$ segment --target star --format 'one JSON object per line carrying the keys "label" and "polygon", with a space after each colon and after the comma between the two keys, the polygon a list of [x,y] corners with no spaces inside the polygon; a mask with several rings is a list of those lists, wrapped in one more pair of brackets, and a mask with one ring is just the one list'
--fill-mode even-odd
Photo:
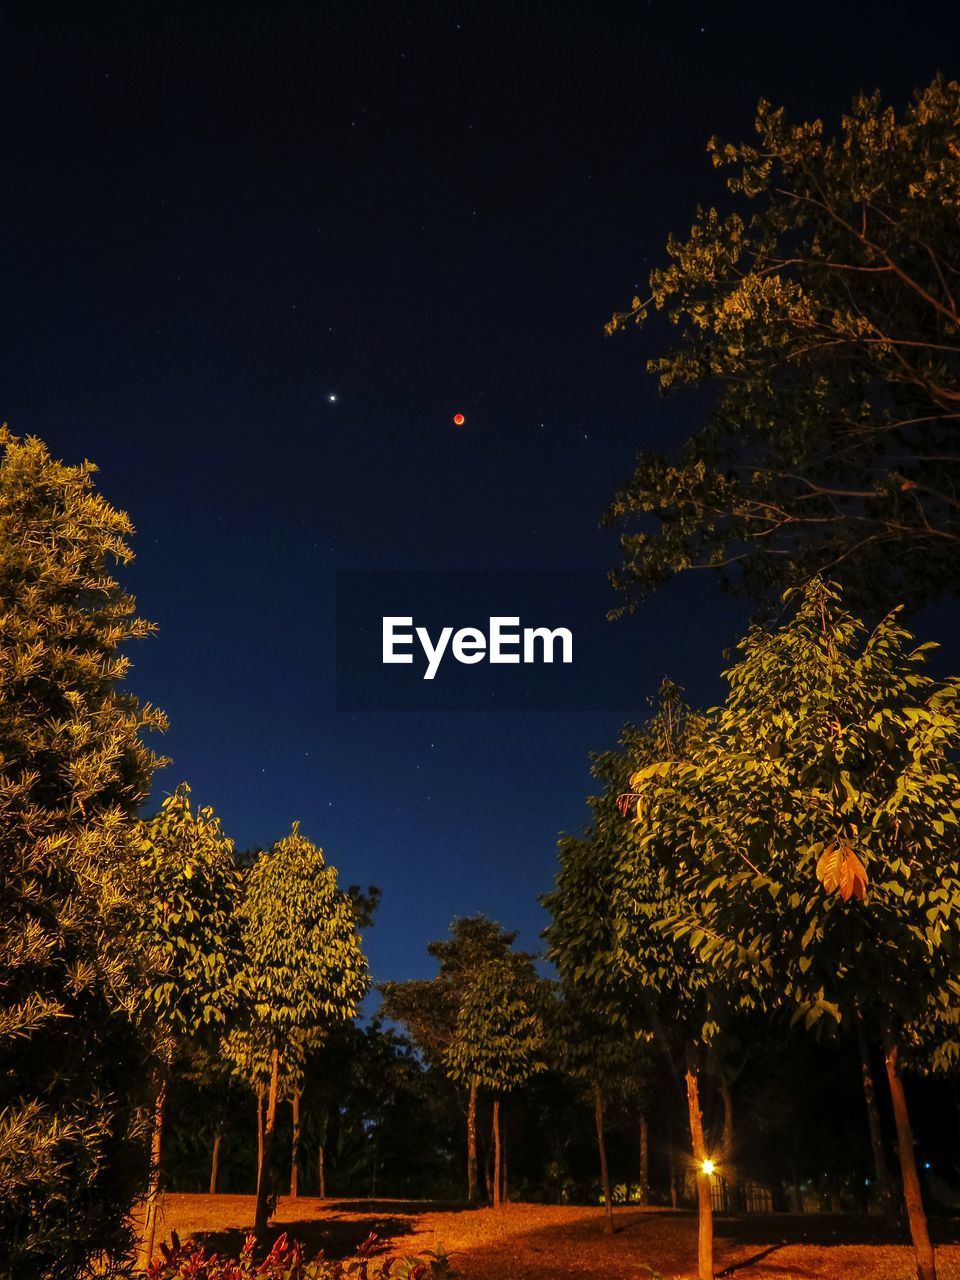
{"label": "star", "polygon": [[330,393],[326,396],[329,403],[336,403],[338,398],[336,393]]}

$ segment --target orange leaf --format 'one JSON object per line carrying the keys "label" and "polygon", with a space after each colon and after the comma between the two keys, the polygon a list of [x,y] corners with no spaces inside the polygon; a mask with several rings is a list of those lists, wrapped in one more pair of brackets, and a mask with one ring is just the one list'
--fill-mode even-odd
{"label": "orange leaf", "polygon": [[845,903],[853,897],[865,902],[868,879],[866,869],[849,843],[845,842],[841,844],[833,843],[826,848],[817,863],[816,873],[825,890],[829,893],[838,892]]}

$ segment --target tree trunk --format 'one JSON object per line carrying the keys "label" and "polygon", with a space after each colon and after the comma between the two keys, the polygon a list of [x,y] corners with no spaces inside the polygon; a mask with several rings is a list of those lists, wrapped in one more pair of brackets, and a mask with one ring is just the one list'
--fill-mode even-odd
{"label": "tree trunk", "polygon": [[477,1136],[477,1082],[473,1078],[470,1083],[467,1117],[467,1165],[468,1187],[468,1202],[475,1203],[477,1199],[478,1181]]}
{"label": "tree trunk", "polygon": [[640,1203],[647,1206],[649,1202],[649,1125],[647,1116],[644,1112],[640,1117]]}
{"label": "tree trunk", "polygon": [[214,1196],[217,1192],[220,1150],[222,1139],[222,1131],[218,1128],[215,1134],[212,1152],[210,1182],[209,1187],[209,1194]]}
{"label": "tree trunk", "polygon": [[492,1124],[494,1153],[493,1188],[493,1207],[499,1210],[501,1206],[501,1189],[502,1183],[501,1158],[500,1101],[497,1097],[493,1103],[493,1126]]}
{"label": "tree trunk", "polygon": [[291,1100],[292,1114],[292,1137],[290,1183],[289,1192],[290,1197],[297,1197],[299,1193],[298,1167],[300,1138],[300,1108],[301,1094],[300,1090],[294,1090]]}
{"label": "tree trunk", "polygon": [[667,1116],[667,1142],[669,1187],[671,1207],[675,1211],[678,1207],[678,1199],[674,1135],[674,1128],[672,1112],[668,1111]]}
{"label": "tree trunk", "polygon": [[734,1137],[734,1119],[732,1095],[728,1084],[721,1080],[719,1086],[723,1107],[723,1119],[721,1157],[725,1163],[731,1162],[733,1157]]}
{"label": "tree trunk", "polygon": [[325,1107],[323,1113],[323,1120],[319,1135],[317,1156],[318,1196],[323,1199],[327,1198],[326,1168],[326,1150],[329,1140],[330,1118],[330,1107]]}
{"label": "tree trunk", "polygon": [[[480,1174],[482,1181],[483,1198],[486,1203],[492,1204],[493,1197],[492,1184],[493,1160],[492,1139],[484,1129],[482,1138],[478,1134],[479,1162]],[[490,1132],[492,1136],[492,1127]]]}
{"label": "tree trunk", "polygon": [[167,1094],[168,1077],[165,1067],[161,1072],[155,1103],[151,1145],[148,1187],[144,1203],[144,1214],[137,1265],[139,1270],[146,1270],[152,1260],[154,1251],[159,1203],[160,1164],[165,1103]]}
{"label": "tree trunk", "polygon": [[262,1154],[258,1176],[255,1224],[255,1234],[259,1242],[263,1241],[268,1226],[269,1210],[270,1155],[276,1119],[278,1087],[279,1081],[279,1050],[275,1046],[273,1051],[266,1120],[263,1131]]}
{"label": "tree trunk", "polygon": [[263,1163],[264,1131],[264,1118],[263,1114],[264,1106],[265,1090],[262,1085],[257,1088],[256,1100],[257,1110],[257,1182],[259,1186],[260,1173]]}
{"label": "tree trunk", "polygon": [[721,1079],[719,1085],[723,1108],[723,1120],[721,1146],[722,1173],[726,1183],[727,1193],[725,1204],[726,1210],[742,1211],[743,1207],[741,1190],[739,1183],[734,1156],[734,1111],[732,1094],[729,1084]]}
{"label": "tree trunk", "polygon": [[604,1107],[602,1094],[599,1085],[594,1085],[594,1109],[600,1167],[602,1192],[604,1197],[605,1231],[612,1234],[614,1230],[612,1197],[604,1132]]}
{"label": "tree trunk", "polygon": [[799,1215],[804,1213],[804,1207],[802,1189],[796,1171],[792,1162],[789,1164],[790,1188],[790,1196],[792,1212]]}
{"label": "tree trunk", "polygon": [[883,1146],[882,1133],[868,1043],[861,1018],[858,1013],[854,1018],[860,1059],[862,1080],[876,1180],[879,1206],[882,1212],[890,1215],[893,1211],[893,1190]]}
{"label": "tree trunk", "polygon": [[696,1047],[688,1044],[686,1054],[686,1086],[693,1155],[697,1167],[696,1176],[698,1211],[698,1280],[714,1280],[713,1257],[713,1221],[711,1195],[711,1176],[704,1171],[703,1164],[709,1158],[704,1139],[702,1114],[699,1096],[699,1061]]}
{"label": "tree trunk", "polygon": [[933,1248],[929,1236],[925,1211],[923,1205],[912,1132],[900,1070],[898,1046],[890,1030],[884,1027],[884,1044],[886,1073],[892,1101],[898,1142],[898,1150],[906,1211],[916,1256],[918,1280],[936,1280],[936,1268]]}

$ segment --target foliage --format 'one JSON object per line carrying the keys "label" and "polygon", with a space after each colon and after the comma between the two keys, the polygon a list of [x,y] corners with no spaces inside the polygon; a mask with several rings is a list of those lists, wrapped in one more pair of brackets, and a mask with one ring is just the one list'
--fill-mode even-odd
{"label": "foliage", "polygon": [[380,985],[383,1015],[406,1026],[425,1059],[433,1065],[443,1065],[455,1031],[464,990],[482,966],[490,960],[505,958],[510,952],[517,933],[505,931],[499,924],[481,914],[471,917],[457,917],[451,922],[449,938],[434,941],[427,946],[428,954],[438,961],[438,972],[431,981],[412,980],[402,983],[390,982]]}
{"label": "foliage", "polygon": [[666,759],[682,760],[692,749],[702,729],[702,719],[683,705],[679,688],[665,682],[654,714],[644,727],[625,727],[618,751],[594,756],[593,771],[606,784],[603,794],[590,800],[594,820],[584,837],[565,837],[559,842],[560,866],[556,888],[543,899],[552,919],[545,932],[551,957],[565,982],[575,988],[588,1007],[634,1031],[656,1038],[670,1056],[692,1041],[709,1041],[717,1034],[729,1003],[748,1001],[750,987],[730,995],[719,974],[702,965],[685,940],[664,931],[663,922],[674,918],[683,908],[678,885],[666,875],[657,829],[647,823],[625,824],[618,803],[631,775],[641,766],[658,766]]}
{"label": "foliage", "polygon": [[138,884],[143,910],[138,925],[138,941],[145,956],[146,979],[143,994],[146,1016],[167,1037],[190,1038],[209,1026],[222,1026],[238,1002],[237,980],[242,960],[237,912],[237,878],[232,859],[232,841],[222,833],[219,820],[209,806],[192,811],[189,788],[184,782],[162,802],[160,811],[141,826]]}
{"label": "foliage", "polygon": [[72,1278],[100,1254],[105,1272],[127,1245],[125,1218],[145,1170],[145,1152],[135,1123],[143,1075],[128,944],[136,864],[135,811],[147,796],[157,759],[142,743],[143,732],[164,727],[163,715],[121,690],[129,664],[120,647],[152,631],[112,575],[114,565],[130,562],[130,521],[93,490],[93,464],[70,467],[52,459],[40,440],[21,441],[0,430],[0,818],[0,1217],[0,1247],[5,1269],[17,1274]]}
{"label": "foliage", "polygon": [[521,1086],[533,1075],[545,1069],[543,1012],[544,990],[528,957],[516,952],[487,962],[474,975],[467,988],[458,1014],[455,1032],[447,1049],[446,1062],[451,1075],[457,1080],[477,1083],[498,1093],[508,1093]]}
{"label": "foliage", "polygon": [[605,1103],[618,1102],[637,1108],[644,1100],[651,1073],[649,1045],[637,1035],[626,1032],[618,1019],[609,1017],[591,1001],[589,989],[585,991],[567,986],[547,1005],[545,1021],[550,1064],[589,1092],[599,1087]]}
{"label": "foliage", "polygon": [[740,646],[741,658],[727,674],[730,692],[688,761],[648,766],[633,778],[642,830],[653,831],[689,906],[674,916],[673,936],[683,936],[702,964],[743,975],[761,966],[773,989],[799,1008],[810,1025],[823,1015],[848,1021],[855,1010],[895,1029],[923,1014],[933,1002],[957,1003],[960,854],[958,847],[960,711],[957,682],[940,682],[923,671],[928,646],[916,646],[893,612],[871,632],[843,609],[837,589],[817,581],[791,598],[794,614],[774,633],[754,627]]}
{"label": "foliage", "polygon": [[354,900],[338,886],[336,869],[326,864],[321,850],[300,834],[296,822],[291,833],[259,857],[245,878],[241,920],[245,956],[244,985],[250,1013],[246,1054],[240,1063],[254,1084],[263,1081],[262,1067],[269,1059],[270,1081],[258,1175],[256,1225],[257,1237],[263,1237],[269,1214],[270,1162],[277,1101],[282,1079],[293,1092],[301,1088],[302,1064],[306,1054],[330,1028],[353,1017],[367,986],[367,969],[359,938]]}
{"label": "foliage", "polygon": [[[273,1049],[278,1044],[277,1035],[270,1027],[257,1024],[253,1026],[234,1026],[227,1031],[222,1042],[222,1056],[237,1079],[243,1081],[254,1089],[265,1088],[271,1078]],[[326,1038],[327,1030],[325,1024],[308,1028],[292,1028],[283,1036],[278,1078],[279,1096],[289,1098],[303,1087],[307,1064],[310,1054],[320,1048]]]}
{"label": "foliage", "polygon": [[252,1027],[272,1046],[281,1046],[290,1055],[300,1046],[297,1036],[321,1030],[354,1016],[367,985],[367,973],[351,898],[338,886],[336,869],[325,862],[322,851],[301,834],[296,823],[293,831],[259,858],[246,876],[241,919]]}
{"label": "foliage", "polygon": [[261,1263],[256,1260],[256,1243],[253,1236],[249,1237],[238,1260],[231,1260],[207,1253],[201,1245],[192,1241],[182,1244],[175,1235],[172,1246],[161,1246],[161,1256],[147,1269],[148,1280],[239,1280],[254,1275],[262,1280],[388,1280],[428,1280],[431,1276],[439,1280],[450,1274],[445,1257],[430,1252],[412,1257],[377,1254],[378,1238],[372,1234],[358,1248],[354,1257],[344,1261],[319,1259],[305,1263],[301,1244],[290,1244],[285,1234],[278,1237],[268,1255]]}
{"label": "foliage", "polygon": [[956,448],[960,361],[957,263],[960,259],[960,85],[935,78],[900,117],[875,94],[857,96],[836,137],[826,135],[821,120],[790,125],[783,110],[759,103],[755,145],[709,144],[714,164],[734,167],[731,210],[700,209],[687,240],[668,240],[669,265],[651,272],[649,297],[614,317],[607,330],[619,330],[662,310],[679,331],[679,342],[647,366],[665,392],[698,387],[711,394],[709,415],[675,462],[658,453],[640,454],[632,480],[618,493],[607,518],[622,528],[623,563],[615,581],[634,600],[679,572],[707,566],[758,596],[828,571],[874,606],[931,599],[960,586],[960,451]]}

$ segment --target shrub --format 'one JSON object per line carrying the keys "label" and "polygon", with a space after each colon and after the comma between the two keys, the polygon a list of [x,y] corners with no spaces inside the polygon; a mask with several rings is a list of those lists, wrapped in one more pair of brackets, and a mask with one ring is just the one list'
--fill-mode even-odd
{"label": "shrub", "polygon": [[429,1252],[404,1258],[393,1254],[377,1255],[378,1237],[372,1233],[359,1247],[354,1256],[346,1260],[328,1260],[321,1257],[305,1263],[302,1245],[289,1242],[286,1234],[279,1236],[267,1257],[260,1263],[255,1258],[255,1236],[249,1236],[238,1259],[221,1258],[218,1254],[207,1254],[200,1243],[191,1240],[182,1245],[175,1233],[172,1246],[161,1245],[161,1256],[152,1262],[147,1271],[147,1280],[242,1280],[246,1277],[255,1277],[259,1280],[401,1280],[445,1280],[449,1275],[447,1260],[443,1255]]}

